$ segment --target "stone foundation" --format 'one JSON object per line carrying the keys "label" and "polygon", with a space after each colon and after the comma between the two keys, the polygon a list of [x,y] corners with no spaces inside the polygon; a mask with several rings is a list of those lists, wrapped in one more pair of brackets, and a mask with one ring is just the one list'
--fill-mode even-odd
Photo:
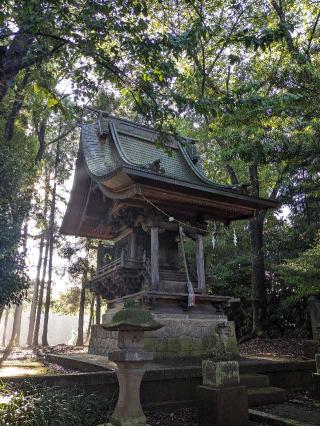
{"label": "stone foundation", "polygon": [[[234,358],[238,358],[239,354],[238,349],[233,322],[228,321],[222,314],[221,318],[203,315],[199,316],[193,316],[187,313],[176,314],[170,313],[160,313],[152,312],[153,318],[158,322],[166,326],[158,330],[145,333],[145,350],[154,352],[154,360],[159,360],[179,358],[203,358],[209,355],[222,345],[229,354]],[[117,348],[117,332],[105,330],[102,326],[94,325],[92,329],[91,337],[89,347],[89,354],[106,355]],[[113,311],[103,316],[103,323],[107,323],[115,313]]]}

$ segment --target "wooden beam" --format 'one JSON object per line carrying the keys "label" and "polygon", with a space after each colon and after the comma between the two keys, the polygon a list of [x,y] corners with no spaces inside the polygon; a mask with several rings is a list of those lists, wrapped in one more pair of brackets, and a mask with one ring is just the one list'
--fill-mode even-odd
{"label": "wooden beam", "polygon": [[[197,196],[182,193],[178,193],[174,191],[166,190],[161,189],[140,184],[140,188],[142,193],[149,199],[155,203],[163,201],[166,203],[170,202],[179,203],[186,205],[186,202],[191,204],[195,206],[197,210],[203,210],[203,207],[210,208],[214,211],[216,210],[228,215],[228,217],[236,216],[240,214],[248,215],[252,215],[254,211],[254,208],[236,204],[235,200],[229,201],[229,202],[205,198]],[[140,197],[137,194],[136,197]]]}

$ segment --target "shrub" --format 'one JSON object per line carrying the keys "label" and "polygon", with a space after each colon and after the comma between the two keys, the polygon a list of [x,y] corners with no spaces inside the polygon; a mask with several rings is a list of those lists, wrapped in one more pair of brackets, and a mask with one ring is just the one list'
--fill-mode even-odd
{"label": "shrub", "polygon": [[96,393],[84,393],[81,389],[73,388],[60,388],[54,387],[38,386],[27,384],[23,386],[11,385],[2,382],[0,385],[0,424],[13,426],[18,425],[29,426],[91,426],[105,423],[110,411],[111,401]]}

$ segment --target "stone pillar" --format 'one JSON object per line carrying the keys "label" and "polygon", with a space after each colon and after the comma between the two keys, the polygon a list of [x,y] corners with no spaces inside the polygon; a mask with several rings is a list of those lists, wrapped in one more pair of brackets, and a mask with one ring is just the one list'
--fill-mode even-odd
{"label": "stone pillar", "polygon": [[143,411],[140,400],[140,388],[142,379],[145,372],[144,363],[153,359],[152,354],[139,350],[134,353],[120,353],[120,351],[111,353],[109,358],[117,364],[117,376],[119,384],[119,395],[116,407],[109,421],[108,425],[116,426],[137,425],[137,426],[146,425],[146,418]]}
{"label": "stone pillar", "polygon": [[203,292],[204,292],[206,287],[205,280],[205,272],[204,257],[204,253],[203,238],[202,234],[197,234],[196,245],[196,257],[197,269],[198,289],[199,289]]}
{"label": "stone pillar", "polygon": [[204,360],[202,363],[203,385],[197,387],[197,401],[199,409],[199,422],[201,426],[248,426],[248,405],[247,388],[244,386],[240,386],[239,369],[239,365],[237,361],[222,361]]}
{"label": "stone pillar", "polygon": [[98,295],[96,297],[96,324],[99,325],[100,325],[101,321],[101,297],[102,296]]}
{"label": "stone pillar", "polygon": [[144,366],[146,361],[153,361],[153,354],[144,350],[144,332],[160,329],[162,325],[153,320],[150,312],[139,306],[135,306],[130,308],[125,308],[114,315],[110,324],[103,327],[110,331],[118,331],[118,345],[119,349],[114,351],[109,354],[109,359],[114,361],[117,365],[117,374],[119,385],[119,395],[116,407],[107,425],[112,426],[142,426],[146,425],[146,418],[143,412],[140,401],[140,386],[145,370]]}
{"label": "stone pillar", "polygon": [[159,286],[159,242],[158,227],[156,226],[151,226],[151,231],[150,229],[151,235],[151,284],[152,288],[156,288],[156,290]]}

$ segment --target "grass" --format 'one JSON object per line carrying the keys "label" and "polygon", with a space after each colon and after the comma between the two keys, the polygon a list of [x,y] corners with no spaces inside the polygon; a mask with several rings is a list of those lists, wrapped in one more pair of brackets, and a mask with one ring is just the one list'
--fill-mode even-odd
{"label": "grass", "polygon": [[81,389],[73,388],[62,388],[30,385],[11,385],[6,383],[0,382],[0,425],[20,426],[92,426],[105,423],[111,408],[111,401],[96,393],[84,393]]}

